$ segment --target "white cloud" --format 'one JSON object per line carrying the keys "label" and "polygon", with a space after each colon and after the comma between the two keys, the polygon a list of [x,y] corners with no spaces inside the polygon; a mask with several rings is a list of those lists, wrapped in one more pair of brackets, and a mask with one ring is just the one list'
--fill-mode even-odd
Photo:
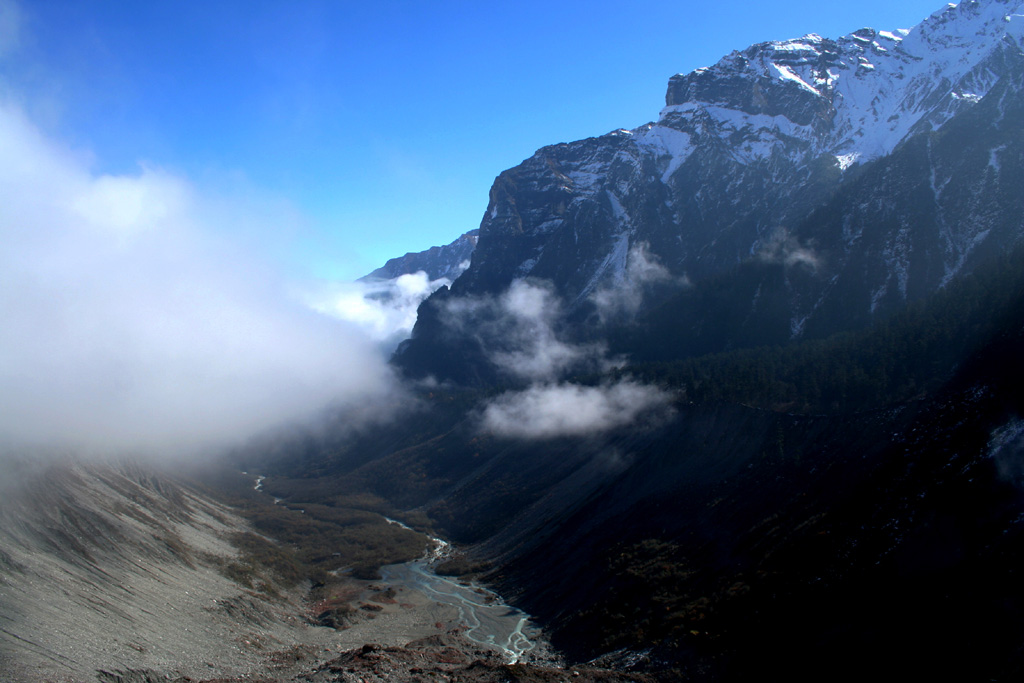
{"label": "white cloud", "polygon": [[131,238],[135,233],[167,226],[168,222],[182,220],[194,198],[190,196],[190,189],[182,180],[153,169],[146,169],[140,177],[114,176],[104,175],[84,184],[72,199],[71,206],[73,213],[85,220],[91,226],[124,239]]}
{"label": "white cloud", "polygon": [[664,415],[669,408],[671,394],[657,388],[628,381],[624,381],[610,385],[584,386],[571,384],[539,385],[520,392],[508,392],[496,398],[484,409],[481,428],[496,435],[528,439],[546,439],[560,437],[577,437],[593,435],[633,424],[642,419]]}
{"label": "white cloud", "polygon": [[634,316],[642,305],[645,292],[652,286],[663,285],[688,286],[688,280],[684,277],[674,277],[667,268],[660,263],[656,256],[649,251],[649,245],[644,241],[632,246],[627,254],[626,265],[622,277],[595,291],[590,297],[603,323],[618,318]]}
{"label": "white cloud", "polygon": [[575,343],[560,338],[558,326],[562,313],[562,303],[548,282],[541,280],[516,280],[498,297],[460,297],[449,300],[446,305],[446,324],[460,333],[475,336],[491,362],[509,377],[529,381],[549,381],[572,371],[603,369],[609,366],[604,345],[596,343]]}
{"label": "white cloud", "polygon": [[801,265],[816,273],[822,262],[819,257],[811,246],[802,244],[784,228],[780,227],[774,231],[767,241],[761,245],[756,255],[760,260],[770,263],[778,263],[789,267]]}
{"label": "white cloud", "polygon": [[224,236],[249,231],[263,235],[295,219],[289,211],[275,213],[203,192],[184,178],[147,166],[135,175],[95,176],[81,159],[44,136],[18,109],[0,102],[0,320],[0,437],[18,442],[107,449],[191,449],[234,440],[287,421],[305,418],[330,404],[361,403],[384,397],[394,386],[380,350],[355,327],[320,314],[287,295],[288,285],[268,263]]}
{"label": "white cloud", "polygon": [[520,280],[516,282],[498,299],[505,329],[501,336],[502,347],[493,352],[492,360],[509,374],[526,380],[539,381],[556,377],[566,370],[595,355],[594,347],[570,344],[558,339],[554,326],[561,313],[561,305],[551,289],[538,283]]}
{"label": "white cloud", "polygon": [[430,294],[443,286],[451,286],[451,280],[444,278],[431,281],[423,270],[386,280],[330,283],[321,286],[313,293],[307,295],[307,300],[315,310],[355,324],[365,330],[370,337],[381,344],[386,350],[391,351],[403,340],[409,337],[416,321],[418,307]]}

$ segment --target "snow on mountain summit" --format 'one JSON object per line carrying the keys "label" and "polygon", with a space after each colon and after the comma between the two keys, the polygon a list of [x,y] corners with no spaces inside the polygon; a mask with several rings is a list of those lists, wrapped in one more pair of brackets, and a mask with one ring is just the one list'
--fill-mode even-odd
{"label": "snow on mountain summit", "polygon": [[888,154],[909,134],[926,126],[937,129],[959,111],[981,99],[998,79],[998,64],[1003,48],[1018,49],[1024,36],[1024,3],[1019,0],[974,0],[942,8],[911,30],[879,31],[865,27],[833,41],[812,33],[795,40],[764,42],[726,56],[715,65],[671,77],[664,108],[656,126],[715,134],[722,139],[745,136],[752,142],[738,151],[750,160],[767,157],[780,148],[779,143],[801,141],[807,144],[783,149],[788,156],[833,154],[841,168]]}
{"label": "snow on mountain summit", "polygon": [[458,290],[496,292],[516,278],[531,276],[555,281],[568,302],[582,302],[606,282],[621,280],[630,246],[645,243],[676,272],[702,278],[756,254],[779,227],[798,224],[852,166],[889,156],[901,143],[923,132],[938,130],[958,115],[976,107],[1001,79],[1011,78],[1024,53],[1024,0],[973,0],[942,8],[912,29],[860,29],[834,40],[812,33],[792,40],[763,42],[726,55],[717,64],[670,77],[664,106],[656,122],[579,141],[548,146],[498,178],[492,189],[473,264],[454,286]]}

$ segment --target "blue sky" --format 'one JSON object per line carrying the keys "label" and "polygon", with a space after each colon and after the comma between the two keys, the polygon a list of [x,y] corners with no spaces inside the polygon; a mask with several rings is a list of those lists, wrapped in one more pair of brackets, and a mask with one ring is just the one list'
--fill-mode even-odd
{"label": "blue sky", "polygon": [[[392,257],[449,241],[480,223],[492,178],[542,146],[599,134],[657,119],[669,75],[713,63],[725,53],[759,41],[797,37],[811,31],[833,38],[864,26],[888,29],[911,27],[943,4],[934,0],[862,0],[846,3],[786,0],[771,2],[648,2],[639,7],[605,1],[435,2],[126,2],[82,0],[0,0],[0,99],[16,102],[42,133],[86,159],[94,174],[135,174],[153,168],[185,178],[209,194],[252,198],[294,218],[274,236],[274,225],[254,229],[250,239],[268,239],[293,270],[320,278],[357,278]],[[224,234],[245,236],[248,226],[224,221]]]}

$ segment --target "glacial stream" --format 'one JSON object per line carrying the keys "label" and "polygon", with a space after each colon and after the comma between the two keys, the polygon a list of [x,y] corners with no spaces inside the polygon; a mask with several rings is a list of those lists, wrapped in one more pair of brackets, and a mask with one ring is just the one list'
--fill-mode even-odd
{"label": "glacial stream", "polygon": [[[431,566],[447,557],[451,550],[450,544],[440,538],[432,538],[433,547],[422,559],[381,567],[382,581],[392,585],[402,585],[411,590],[417,590],[436,602],[453,606],[458,609],[460,622],[466,629],[464,637],[480,645],[503,652],[511,664],[519,662],[538,645],[529,635],[537,632],[526,613],[505,603],[497,593],[474,583],[464,584],[456,580],[435,574]],[[253,490],[263,491],[264,475],[256,475]],[[400,521],[385,517],[386,522],[412,530]],[[281,504],[281,499],[274,497],[274,504]]]}
{"label": "glacial stream", "polygon": [[502,602],[494,592],[473,584],[464,585],[455,580],[435,574],[425,559],[411,562],[383,567],[381,571],[385,581],[392,584],[401,584],[420,591],[437,602],[454,606],[459,610],[460,621],[467,629],[464,634],[469,640],[484,646],[497,649],[504,652],[510,663],[517,663],[534,647],[534,643],[523,631],[529,627],[529,617],[523,612]]}
{"label": "glacial stream", "polygon": [[[535,643],[527,634],[534,630],[526,613],[505,603],[498,594],[474,583],[463,584],[457,580],[437,575],[431,568],[432,564],[446,555],[450,546],[442,539],[433,539],[436,547],[425,557],[415,561],[381,567],[383,580],[391,585],[400,584],[418,591],[437,602],[458,608],[461,624],[466,628],[465,637],[477,644],[503,652],[511,664],[523,660],[526,654],[535,648]],[[402,524],[388,518],[389,523]]]}

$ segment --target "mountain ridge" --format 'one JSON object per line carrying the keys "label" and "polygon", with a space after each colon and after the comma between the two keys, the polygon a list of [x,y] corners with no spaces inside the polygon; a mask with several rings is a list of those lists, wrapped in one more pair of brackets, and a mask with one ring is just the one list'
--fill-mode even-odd
{"label": "mountain ridge", "polygon": [[[671,77],[660,120],[634,129],[546,147],[494,180],[471,266],[446,290],[425,301],[411,341],[398,350],[397,361],[415,376],[450,377],[446,368],[430,361],[444,345],[487,346],[491,341],[460,333],[456,327],[474,327],[471,317],[454,326],[445,311],[461,301],[497,295],[519,279],[548,282],[570,316],[606,319],[599,300],[603,292],[649,284],[630,270],[630,259],[640,250],[669,277],[699,290],[708,280],[757,263],[779,262],[787,266],[775,316],[787,333],[769,343],[827,334],[888,315],[1023,238],[1016,199],[1006,190],[1020,178],[1019,147],[1012,115],[1020,107],[1024,21],[1019,0],[987,0],[946,7],[904,34],[862,28],[837,41],[815,37],[758,44],[726,56],[715,65]],[[631,314],[653,307],[673,294],[664,290],[658,297],[647,291]],[[945,131],[955,121],[974,118],[975,131],[958,137]],[[601,327],[569,325],[577,335],[604,337]],[[756,296],[727,302],[731,308],[759,307]],[[835,311],[853,301],[849,316]],[[726,336],[738,340],[745,333],[735,329]],[[853,187],[870,187],[857,197]]]}
{"label": "mountain ridge", "polygon": [[425,272],[429,281],[444,279],[455,280],[467,268],[478,239],[479,229],[474,229],[463,234],[447,245],[431,247],[420,252],[409,252],[403,256],[390,259],[381,267],[358,279],[358,281],[387,280],[421,271]]}

